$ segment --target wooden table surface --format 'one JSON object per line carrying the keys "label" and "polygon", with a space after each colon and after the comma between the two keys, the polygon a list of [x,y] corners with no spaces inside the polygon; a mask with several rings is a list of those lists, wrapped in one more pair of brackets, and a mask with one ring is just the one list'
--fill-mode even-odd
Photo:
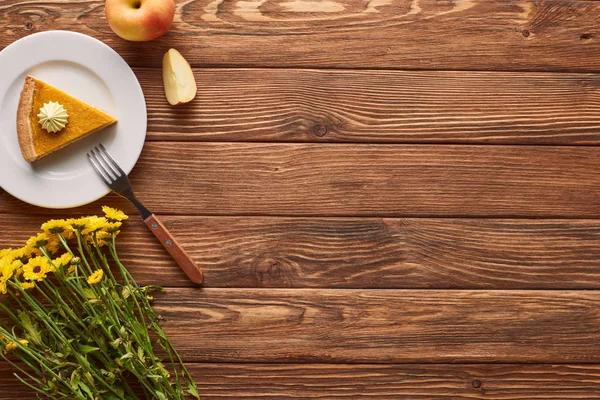
{"label": "wooden table surface", "polygon": [[[148,104],[148,134],[144,152],[130,177],[141,199],[157,213],[205,271],[205,288],[193,288],[142,223],[132,218],[121,238],[121,254],[139,282],[165,285],[169,290],[155,302],[165,328],[192,370],[204,399],[600,399],[600,389],[600,89],[600,1],[577,0],[178,0],[174,25],[167,35],[151,43],[128,43],[115,36],[106,23],[102,0],[0,0],[0,48],[31,33],[56,29],[74,30],[96,37],[114,48],[135,69]],[[134,208],[112,195],[86,207],[58,212],[29,206],[4,193],[0,194],[0,247],[20,244],[47,218],[99,212],[102,204],[121,207],[133,215]],[[161,82],[161,57],[170,46],[179,49],[194,67],[199,92],[193,103],[175,108],[166,103]],[[5,364],[0,364],[0,400],[34,398],[16,383]]]}

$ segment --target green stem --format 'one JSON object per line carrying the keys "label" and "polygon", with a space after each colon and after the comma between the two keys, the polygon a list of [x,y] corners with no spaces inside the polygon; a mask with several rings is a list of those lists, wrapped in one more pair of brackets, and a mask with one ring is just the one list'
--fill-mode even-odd
{"label": "green stem", "polygon": [[[71,249],[62,234],[57,234],[63,248],[74,257],[76,248],[81,260],[74,277],[67,275],[66,270],[55,264],[47,250],[43,246],[39,248],[55,269],[54,279],[41,281],[36,285],[39,295],[32,291],[26,291],[16,282],[11,282],[10,307],[20,308],[35,320],[35,329],[41,331],[42,343],[38,346],[25,346],[17,344],[19,351],[14,353],[24,362],[16,368],[22,373],[21,381],[41,393],[54,398],[84,400],[87,396],[76,388],[70,388],[69,376],[75,369],[84,376],[91,376],[90,387],[95,397],[108,391],[120,399],[139,399],[127,382],[129,374],[137,380],[148,398],[154,398],[159,390],[170,399],[184,399],[183,384],[190,388],[197,388],[181,358],[158,323],[158,318],[146,296],[150,286],[140,287],[118,257],[114,233],[106,240],[110,256],[99,246],[97,234],[93,232],[87,237],[79,231],[75,231],[77,242]],[[175,377],[169,379],[163,365],[158,365],[150,335],[158,334],[158,343],[165,349]],[[87,279],[95,270],[104,270],[105,276],[100,284],[87,284]],[[0,309],[20,328],[19,317],[1,302]],[[110,385],[100,370],[101,366],[114,373],[117,381]],[[109,257],[116,262],[121,278],[118,282],[109,262]],[[123,341],[114,352],[110,345],[117,337]],[[100,350],[89,351],[79,344],[91,344]],[[117,360],[128,350],[134,356],[124,360]],[[6,331],[7,335],[16,339],[16,334]],[[55,384],[48,387],[51,378]],[[153,375],[161,375],[154,378],[147,378]]]}
{"label": "green stem", "polygon": [[[51,318],[38,318],[54,335],[58,339],[62,342],[63,346],[69,348],[71,353],[79,362],[81,364],[85,366],[86,359],[80,354],[78,349],[74,348],[69,340],[63,335],[62,331]],[[34,299],[25,291],[19,288],[17,284],[13,284],[23,296],[28,296],[28,303],[37,311],[39,312],[39,316],[47,316],[48,314],[40,308],[41,304],[38,305],[37,301],[29,301]],[[110,391],[119,397],[119,393],[115,391],[113,387],[109,384],[92,368],[86,368],[86,370],[94,375],[95,378],[99,381]],[[40,287],[38,285],[38,290],[42,291]]]}
{"label": "green stem", "polygon": [[16,323],[18,324],[20,321],[20,319],[7,307],[1,302],[0,303],[0,307],[9,317],[11,319]]}
{"label": "green stem", "polygon": [[[171,364],[176,375],[178,384],[179,382],[176,365],[173,361],[171,352],[174,354],[179,362],[179,366],[183,372],[187,377],[186,381],[190,384],[195,386],[190,374],[178,353],[173,346],[158,323],[156,322],[157,318],[154,319],[156,320],[152,322],[152,326],[162,338],[167,347],[170,351],[167,351],[171,359]],[[109,246],[110,251],[113,258],[117,264],[124,279],[127,283],[133,282],[133,285],[139,290],[140,288],[121,262],[116,251],[115,235],[113,233],[111,242]],[[157,317],[149,303],[147,298],[142,294],[142,300],[148,313],[151,316]],[[177,394],[181,393],[180,386],[179,384]],[[136,300],[136,306],[137,304],[139,310],[139,305]],[[149,354],[153,354],[152,350]],[[168,388],[171,388],[170,384]]]}
{"label": "green stem", "polygon": [[[45,369],[51,376],[57,379],[57,382],[63,382],[62,378],[57,374],[53,370],[53,369],[46,365],[46,360],[43,356],[39,356],[29,348],[21,345],[17,341],[17,346],[26,354],[31,358],[39,363],[46,366]],[[1,356],[14,367],[26,374],[28,373],[21,368],[12,363],[3,355]],[[76,395],[77,398],[85,400],[85,399],[72,390],[70,387],[65,384],[65,386],[69,389],[72,394]]]}
{"label": "green stem", "polygon": [[[76,234],[78,245],[78,249],[85,266],[86,266],[88,270],[87,271],[88,275],[86,276],[85,277],[89,276],[92,272],[91,268],[85,256],[85,252],[83,250],[82,242],[83,240],[79,231],[77,231]],[[84,273],[86,272],[85,270]]]}

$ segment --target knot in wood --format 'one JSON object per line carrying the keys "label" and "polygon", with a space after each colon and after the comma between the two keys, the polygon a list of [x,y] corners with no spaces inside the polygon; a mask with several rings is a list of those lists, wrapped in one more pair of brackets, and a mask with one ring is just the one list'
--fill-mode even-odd
{"label": "knot in wood", "polygon": [[327,127],[325,125],[319,124],[315,124],[313,127],[313,133],[318,137],[322,137],[326,135],[328,131]]}
{"label": "knot in wood", "polygon": [[477,388],[475,389],[481,388],[482,384],[483,383],[479,380],[473,380],[472,383],[473,388]]}
{"label": "knot in wood", "polygon": [[265,286],[270,286],[276,283],[279,283],[281,279],[284,274],[283,267],[280,261],[274,258],[269,256],[265,257],[263,256],[255,261],[253,268],[254,275],[256,280]]}

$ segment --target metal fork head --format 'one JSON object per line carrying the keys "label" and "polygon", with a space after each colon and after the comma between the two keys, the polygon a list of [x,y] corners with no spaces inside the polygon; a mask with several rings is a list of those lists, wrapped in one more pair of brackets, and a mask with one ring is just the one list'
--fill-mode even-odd
{"label": "metal fork head", "polygon": [[130,182],[127,175],[120,167],[111,155],[100,142],[99,144],[87,153],[88,158],[97,173],[103,181],[111,190],[132,202],[144,220],[153,215],[135,196]]}
{"label": "metal fork head", "polygon": [[95,171],[108,187],[115,192],[126,197],[130,194],[133,195],[132,187],[126,173],[121,168],[110,154],[100,142],[99,144],[92,149],[87,153],[87,157],[93,166]]}

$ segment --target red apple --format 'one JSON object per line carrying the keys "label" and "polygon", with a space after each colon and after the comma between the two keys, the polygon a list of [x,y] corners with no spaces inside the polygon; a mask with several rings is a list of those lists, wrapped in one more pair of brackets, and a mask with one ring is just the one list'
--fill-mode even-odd
{"label": "red apple", "polygon": [[105,7],[106,18],[112,30],[119,36],[124,39],[131,41],[147,41],[155,39],[167,32],[171,26],[174,16],[175,9],[174,0],[106,0]]}

